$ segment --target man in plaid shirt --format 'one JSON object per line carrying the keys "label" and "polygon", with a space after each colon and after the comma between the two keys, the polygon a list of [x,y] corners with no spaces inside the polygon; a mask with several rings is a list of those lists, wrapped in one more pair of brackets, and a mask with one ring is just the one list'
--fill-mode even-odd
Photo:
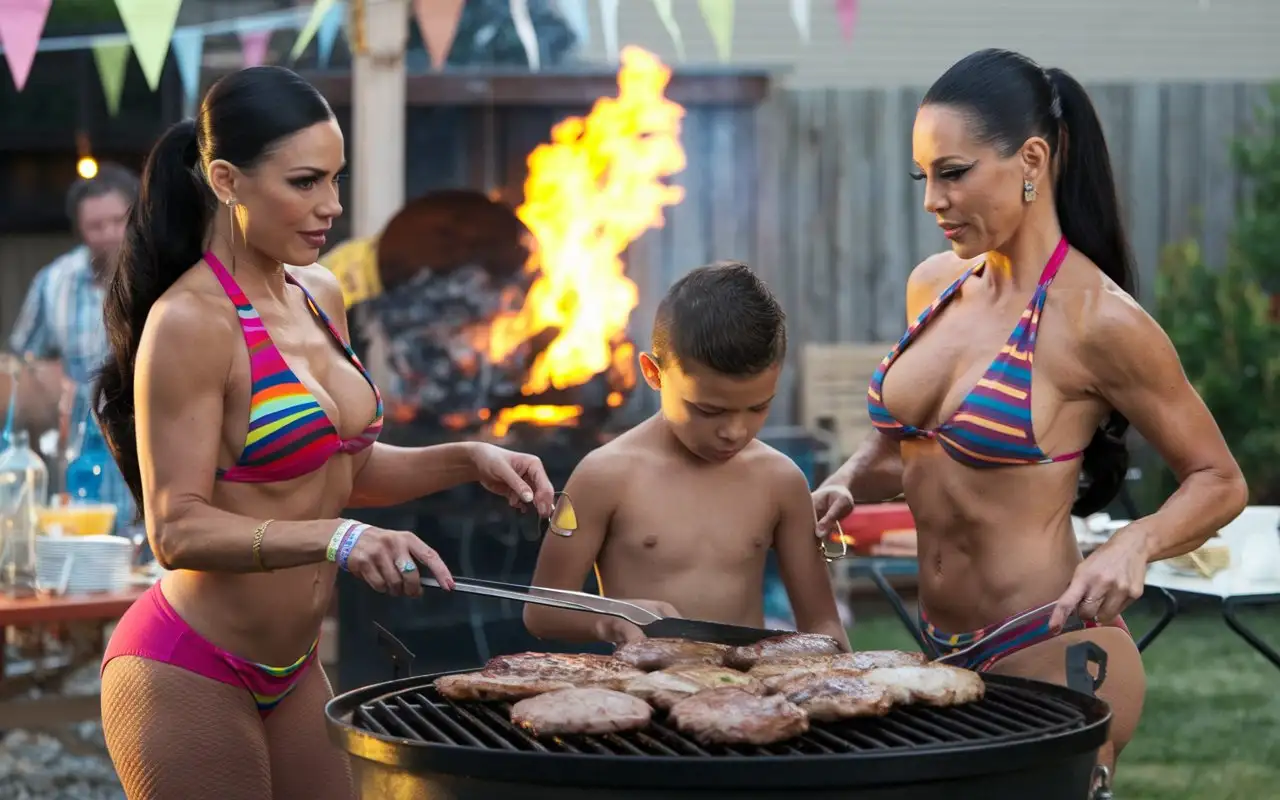
{"label": "man in plaid shirt", "polygon": [[[113,164],[102,164],[95,178],[77,181],[68,192],[67,211],[82,244],[48,264],[35,277],[9,339],[10,350],[28,360],[58,360],[64,377],[74,385],[69,431],[72,456],[80,447],[80,425],[97,426],[89,411],[92,384],[109,351],[102,316],[106,268],[116,256],[124,237],[128,209],[137,197],[138,179],[132,172]],[[104,466],[101,501],[117,505],[117,533],[130,526],[136,515],[133,499],[113,460]]]}

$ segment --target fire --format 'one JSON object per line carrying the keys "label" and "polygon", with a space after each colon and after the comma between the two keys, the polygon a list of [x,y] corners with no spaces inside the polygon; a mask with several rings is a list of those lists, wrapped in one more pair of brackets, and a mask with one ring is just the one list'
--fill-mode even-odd
{"label": "fire", "polygon": [[[489,328],[488,356],[500,364],[537,336],[551,341],[534,359],[520,392],[527,397],[581,385],[597,375],[611,371],[620,377],[624,392],[636,384],[634,348],[627,339],[628,321],[638,302],[638,287],[626,276],[621,254],[647,230],[664,225],[664,208],[683,200],[683,188],[665,185],[663,179],[683,170],[687,161],[679,139],[684,108],[664,96],[672,72],[653,55],[633,46],[622,50],[618,97],[600,98],[586,117],[570,117],[552,128],[550,144],[539,145],[529,156],[523,204],[515,211],[538,243],[525,268],[536,277],[520,309],[498,315]],[[502,437],[514,422],[554,425],[570,423],[583,413],[580,406],[523,405],[501,411],[492,431]],[[621,391],[611,392],[607,402],[612,408],[625,401]]]}

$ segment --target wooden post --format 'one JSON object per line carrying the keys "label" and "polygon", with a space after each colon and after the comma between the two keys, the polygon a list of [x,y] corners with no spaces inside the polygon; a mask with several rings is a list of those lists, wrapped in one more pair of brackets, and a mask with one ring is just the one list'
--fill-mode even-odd
{"label": "wooden post", "polygon": [[406,72],[404,55],[409,31],[409,0],[364,0],[351,5],[352,29],[359,31],[352,75],[352,111],[354,142],[352,154],[353,200],[353,235],[359,237],[375,235],[403,205],[405,172],[405,114]]}

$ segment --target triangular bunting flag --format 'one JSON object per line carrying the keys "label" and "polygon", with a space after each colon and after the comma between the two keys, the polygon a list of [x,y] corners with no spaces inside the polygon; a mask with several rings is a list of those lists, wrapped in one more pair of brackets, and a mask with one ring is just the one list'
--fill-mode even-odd
{"label": "triangular bunting flag", "polygon": [[587,6],[587,0],[556,0],[556,4],[562,17],[574,34],[579,46],[589,45],[591,37],[590,22]]}
{"label": "triangular bunting flag", "polygon": [[726,62],[730,56],[733,38],[734,22],[734,0],[699,0],[700,9],[714,40],[719,59]]}
{"label": "triangular bunting flag", "polygon": [[52,0],[0,0],[0,44],[3,44],[5,57],[16,88],[20,93],[23,89],[30,71],[47,18]]}
{"label": "triangular bunting flag", "polygon": [[307,21],[301,30],[290,52],[290,60],[295,61],[304,51],[316,34],[322,21],[333,8],[335,0],[316,0]]}
{"label": "triangular bunting flag", "polygon": [[531,18],[528,5],[528,0],[510,0],[510,9],[515,28],[526,54],[530,69],[535,72],[540,70],[540,52],[535,30]]}
{"label": "triangular bunting flag", "polygon": [[465,4],[465,0],[414,0],[413,7],[423,40],[426,46],[434,69],[441,70],[445,66]]}
{"label": "triangular bunting flag", "polygon": [[116,5],[124,26],[150,88],[156,90],[161,76],[182,0],[116,0]]}
{"label": "triangular bunting flag", "polygon": [[243,66],[247,68],[261,66],[266,60],[267,52],[272,34],[272,30],[261,29],[257,30],[243,30],[238,33],[241,44]]}
{"label": "triangular bunting flag", "polygon": [[171,47],[182,83],[184,96],[184,117],[194,117],[199,97],[204,38],[204,31],[199,28],[194,27],[180,29],[175,32],[171,42]]}
{"label": "triangular bunting flag", "polygon": [[674,43],[678,57],[682,62],[685,58],[685,53],[681,31],[674,16],[673,0],[652,0],[661,21]]}
{"label": "triangular bunting flag", "polygon": [[600,0],[600,8],[602,20],[602,29],[607,57],[610,62],[616,62],[619,58],[618,37],[619,33],[618,20],[619,0]]}
{"label": "triangular bunting flag", "polygon": [[790,0],[790,6],[791,16],[802,40],[807,44],[810,40],[810,18],[811,4],[810,0]]}
{"label": "triangular bunting flag", "polygon": [[94,44],[93,49],[94,57],[99,74],[109,114],[114,117],[118,114],[126,72],[130,46],[124,43],[111,43],[109,44]]}
{"label": "triangular bunting flag", "polygon": [[322,20],[316,34],[318,64],[322,68],[327,68],[331,58],[334,45],[346,17],[346,3],[342,0],[338,0]]}
{"label": "triangular bunting flag", "polygon": [[846,42],[851,41],[854,35],[859,11],[859,0],[837,0],[837,11],[839,16],[842,35]]}

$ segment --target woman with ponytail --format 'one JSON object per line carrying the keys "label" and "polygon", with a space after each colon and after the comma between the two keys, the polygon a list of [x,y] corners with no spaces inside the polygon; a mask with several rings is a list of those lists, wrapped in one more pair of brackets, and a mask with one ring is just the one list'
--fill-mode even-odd
{"label": "woman with ponytail", "polygon": [[376,442],[383,422],[381,396],[350,347],[341,291],[335,278],[315,261],[330,226],[341,213],[337,182],[344,169],[344,139],[324,98],[296,74],[278,67],[257,67],[232,74],[211,87],[195,120],[175,124],[155,146],[146,164],[139,199],[131,210],[124,247],[109,281],[104,314],[112,355],[99,378],[95,408],[119,466],[142,510],[153,552],[169,573],[130,608],[113,633],[102,666],[102,717],[108,747],[129,799],[347,800],[354,795],[347,758],[328,741],[322,707],[332,694],[323,670],[314,664],[321,622],[330,606],[337,569],[348,570],[380,593],[420,595],[422,568],[449,589],[453,579],[435,552],[411,532],[386,530],[338,517],[342,509],[394,505],[474,480],[511,501],[550,514],[553,491],[537,458],[478,443],[402,449]]}
{"label": "woman with ponytail", "polygon": [[[970,668],[1064,683],[1065,648],[1084,639],[1095,642],[1109,654],[1108,678],[1099,692],[1112,706],[1111,742],[1100,752],[1100,783],[1137,726],[1146,685],[1139,654],[1119,614],[1143,593],[1147,563],[1191,551],[1239,513],[1246,501],[1245,482],[1211,415],[1185,377],[1169,339],[1133,298],[1133,270],[1103,130],[1085,90],[1070,75],[1006,50],[983,50],[958,61],[929,89],[917,114],[913,135],[915,178],[925,182],[925,207],[951,242],[951,251],[933,256],[913,269],[906,288],[907,332],[878,368],[869,390],[869,412],[876,430],[846,464],[813,494],[822,534],[861,501],[882,501],[904,493],[919,531],[921,641],[940,655],[980,642],[963,660]],[[1086,559],[1081,558],[1069,516],[1099,512],[1115,498],[1128,468],[1124,437],[1131,421],[1177,474],[1182,486],[1155,514],[1132,522]],[[1036,608],[1010,631],[990,634],[1002,623]]]}

